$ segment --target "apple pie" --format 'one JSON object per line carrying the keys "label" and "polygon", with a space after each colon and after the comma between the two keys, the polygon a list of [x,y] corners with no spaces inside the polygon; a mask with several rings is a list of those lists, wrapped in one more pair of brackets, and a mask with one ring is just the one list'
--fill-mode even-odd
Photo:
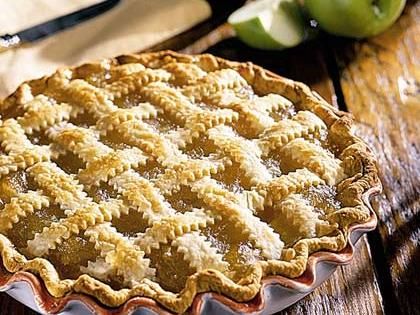
{"label": "apple pie", "polygon": [[296,278],[305,271],[309,255],[317,251],[339,251],[347,245],[349,226],[367,221],[371,213],[362,200],[362,194],[379,182],[374,160],[365,143],[351,133],[352,122],[350,116],[336,110],[305,85],[278,76],[250,63],[231,62],[209,55],[190,56],[169,52],[122,56],[76,67],[60,69],[52,75],[24,83],[10,96],[0,103],[0,251],[4,268],[11,273],[29,271],[40,277],[51,295],[58,298],[75,291],[93,296],[106,306],[115,307],[136,296],[149,297],[173,312],[183,312],[190,307],[196,294],[209,291],[218,292],[237,301],[249,301],[259,292],[263,276],[274,275]]}

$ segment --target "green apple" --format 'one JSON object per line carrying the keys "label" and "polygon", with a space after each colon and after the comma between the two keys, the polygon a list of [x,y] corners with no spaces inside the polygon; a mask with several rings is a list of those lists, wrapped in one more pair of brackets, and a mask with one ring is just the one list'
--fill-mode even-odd
{"label": "green apple", "polygon": [[381,33],[395,22],[400,15],[405,5],[406,0],[304,0],[304,5],[312,17],[319,23],[320,27],[332,34],[357,38],[362,38],[372,36]]}
{"label": "green apple", "polygon": [[261,49],[282,49],[295,46],[302,42],[305,38],[305,22],[299,4],[294,0],[257,0],[246,5],[237,10],[229,17],[228,21],[233,27],[238,37],[249,46]]}

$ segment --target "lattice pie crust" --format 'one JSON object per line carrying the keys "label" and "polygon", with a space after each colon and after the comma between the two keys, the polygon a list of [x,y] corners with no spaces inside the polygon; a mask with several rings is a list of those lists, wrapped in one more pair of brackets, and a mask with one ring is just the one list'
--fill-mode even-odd
{"label": "lattice pie crust", "polygon": [[1,145],[0,168],[0,249],[4,266],[10,272],[25,270],[40,275],[52,296],[60,297],[70,292],[82,292],[94,296],[108,306],[119,306],[133,296],[148,296],[172,311],[185,312],[198,292],[217,291],[238,301],[251,300],[259,290],[262,277],[269,275],[299,276],[304,272],[309,254],[320,250],[339,251],[346,245],[349,225],[367,221],[369,213],[360,196],[378,180],[373,159],[364,144],[350,132],[351,118],[334,109],[304,85],[280,77],[252,64],[231,62],[208,55],[190,56],[167,52],[125,56],[72,68],[61,69],[51,76],[21,84],[15,93],[1,103],[0,138]]}

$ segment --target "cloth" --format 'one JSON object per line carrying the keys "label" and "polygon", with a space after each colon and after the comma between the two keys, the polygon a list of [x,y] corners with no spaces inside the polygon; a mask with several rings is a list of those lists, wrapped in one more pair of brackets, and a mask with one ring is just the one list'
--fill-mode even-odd
{"label": "cloth", "polygon": [[[24,81],[50,74],[60,66],[67,65],[75,65],[88,61],[115,56],[120,54],[137,52],[160,42],[186,30],[209,17],[211,13],[210,5],[204,0],[123,0],[115,7],[99,16],[39,41],[17,49],[0,53],[0,99],[5,97],[16,89],[18,85]],[[54,0],[14,0],[12,1],[0,1],[0,33],[12,33],[62,15],[67,14],[101,1],[95,0],[68,0],[64,1]]]}

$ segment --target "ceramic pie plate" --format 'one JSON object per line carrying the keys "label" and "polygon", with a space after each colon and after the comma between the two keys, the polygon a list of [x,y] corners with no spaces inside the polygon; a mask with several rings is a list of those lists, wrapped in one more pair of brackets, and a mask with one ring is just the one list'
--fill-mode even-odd
{"label": "ceramic pie plate", "polygon": [[[189,313],[193,315],[204,314],[235,314],[239,313],[270,314],[280,311],[293,304],[307,295],[332,275],[338,265],[349,264],[356,250],[355,246],[358,240],[367,232],[376,229],[377,219],[370,203],[370,197],[380,192],[381,188],[379,184],[364,192],[363,199],[371,214],[369,220],[361,224],[355,224],[349,228],[349,236],[347,246],[342,250],[336,253],[323,251],[316,252],[309,257],[306,270],[300,277],[293,279],[280,276],[268,276],[263,279],[260,291],[251,301],[244,303],[239,303],[231,299],[216,293],[203,293],[196,296]],[[109,315],[130,314],[134,315],[153,314],[173,314],[149,298],[137,297],[129,300],[121,307],[113,309],[101,305],[94,299],[88,296],[80,294],[71,294],[61,298],[55,298],[51,296],[37,276],[27,272],[18,272],[13,275],[0,268],[0,291],[5,292],[23,304],[36,311],[43,314],[71,314],[86,315],[90,314]]]}

